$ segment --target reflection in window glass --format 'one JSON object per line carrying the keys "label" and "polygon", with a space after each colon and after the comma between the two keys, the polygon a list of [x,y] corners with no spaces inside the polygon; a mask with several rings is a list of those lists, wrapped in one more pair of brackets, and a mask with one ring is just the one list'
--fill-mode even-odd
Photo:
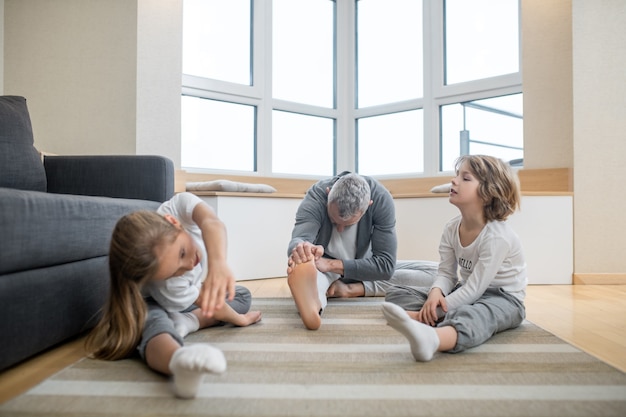
{"label": "reflection in window glass", "polygon": [[335,2],[326,0],[274,0],[272,5],[273,15],[273,45],[272,49],[273,59],[273,98],[330,108],[334,108],[334,24]]}
{"label": "reflection in window glass", "polygon": [[519,43],[518,0],[445,0],[445,22],[446,84],[452,84],[519,72]]}
{"label": "reflection in window glass", "polygon": [[358,0],[357,5],[357,68],[358,104],[359,108],[423,97],[422,1],[408,0]]}
{"label": "reflection in window glass", "polygon": [[230,103],[187,96],[182,96],[182,125],[181,166],[187,168],[202,168],[250,171],[255,171],[255,108],[251,106]]}
{"label": "reflection in window glass", "polygon": [[251,0],[184,0],[183,9],[183,73],[189,75],[220,80],[247,85],[251,84]]}
{"label": "reflection in window glass", "polygon": [[424,168],[423,135],[423,110],[416,110],[359,119],[358,124],[358,173],[365,175],[377,175],[407,173],[422,173]]}
{"label": "reflection in window glass", "polygon": [[495,156],[507,161],[523,158],[523,99],[522,94],[505,96],[449,105],[441,107],[442,130],[441,134],[442,152],[441,171],[448,171],[454,170],[454,162],[459,155],[466,154],[485,154]]}
{"label": "reflection in window glass", "polygon": [[335,127],[332,119],[304,115],[280,111],[274,111],[272,121],[272,173],[283,173],[307,175],[332,176],[334,172],[334,137]]}

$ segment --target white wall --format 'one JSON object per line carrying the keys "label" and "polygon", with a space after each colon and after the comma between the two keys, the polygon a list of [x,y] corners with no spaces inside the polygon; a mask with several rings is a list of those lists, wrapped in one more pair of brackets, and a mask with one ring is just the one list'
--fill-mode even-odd
{"label": "white wall", "polygon": [[228,234],[228,261],[237,280],[285,277],[287,266],[287,250],[291,235],[297,209],[302,199],[298,198],[225,196],[205,196],[201,198],[215,210],[220,218],[225,223]]}
{"label": "white wall", "polygon": [[4,79],[4,94],[22,95],[27,98],[37,147],[48,152],[63,154],[157,154],[169,156],[178,167],[180,156],[180,112],[182,29],[182,0],[107,0],[95,1],[73,0],[5,0]]}
{"label": "white wall", "polygon": [[572,37],[571,0],[522,0],[522,71],[524,102],[524,169],[573,167],[572,55]]}
{"label": "white wall", "polygon": [[626,217],[624,213],[626,198],[623,192],[625,179],[626,131],[626,2],[622,0],[607,0],[595,1],[573,0],[573,36],[574,142],[575,243],[576,274],[609,274],[626,276]]}
{"label": "white wall", "polygon": [[26,96],[29,107],[36,145],[41,149],[52,153],[73,154],[135,153],[136,64],[137,40],[136,30],[137,8],[134,3],[122,0],[106,1],[61,0],[49,1],[23,0],[5,0],[5,94]]}
{"label": "white wall", "polygon": [[[301,198],[226,196],[202,196],[203,200],[213,207],[226,226],[228,233],[228,260],[238,280],[280,277],[286,276],[287,245],[290,239],[295,217]],[[528,276],[530,284],[570,284],[573,270],[573,226],[572,196],[523,196],[521,211],[516,212],[508,222],[521,238],[526,258]],[[394,200],[396,210],[399,260],[426,260],[439,261],[438,246],[445,223],[459,214],[458,209],[450,203],[446,197],[427,198],[398,198]]]}
{"label": "white wall", "polygon": [[181,146],[180,142],[181,126],[180,118],[181,106],[182,42],[182,1],[160,0],[138,0],[137,42],[137,74],[136,97],[137,102],[136,127],[136,154],[166,155],[179,166]]}
{"label": "white wall", "polygon": [[[521,239],[526,259],[529,284],[571,284],[574,265],[573,258],[573,207],[572,196],[522,196],[521,209],[510,217],[509,223]],[[459,215],[459,210],[444,197],[435,197],[431,198],[400,198],[395,200],[397,214],[398,260],[421,259],[439,261],[438,246],[444,225],[452,218]]]}

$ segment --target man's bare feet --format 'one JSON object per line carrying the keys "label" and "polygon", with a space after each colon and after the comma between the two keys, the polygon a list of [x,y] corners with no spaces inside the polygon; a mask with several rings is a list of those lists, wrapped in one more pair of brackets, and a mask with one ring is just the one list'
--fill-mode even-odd
{"label": "man's bare feet", "polygon": [[321,303],[318,296],[317,279],[317,270],[313,261],[299,264],[294,266],[288,276],[288,284],[301,318],[305,326],[310,330],[317,330],[321,325],[321,316],[320,318]]}
{"label": "man's bare feet", "polygon": [[365,289],[363,283],[353,283],[347,284],[339,280],[337,280],[332,283],[327,292],[327,297],[332,298],[348,298],[361,297],[365,295]]}

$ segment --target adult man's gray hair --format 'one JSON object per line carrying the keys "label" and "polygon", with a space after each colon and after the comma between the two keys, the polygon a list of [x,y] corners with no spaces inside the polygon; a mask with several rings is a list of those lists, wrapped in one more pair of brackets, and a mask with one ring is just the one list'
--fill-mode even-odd
{"label": "adult man's gray hair", "polygon": [[328,204],[335,203],[338,209],[339,215],[342,220],[348,219],[356,215],[363,215],[369,206],[371,198],[371,193],[369,184],[361,175],[354,173],[350,173],[341,177],[335,182],[330,190],[328,197]]}

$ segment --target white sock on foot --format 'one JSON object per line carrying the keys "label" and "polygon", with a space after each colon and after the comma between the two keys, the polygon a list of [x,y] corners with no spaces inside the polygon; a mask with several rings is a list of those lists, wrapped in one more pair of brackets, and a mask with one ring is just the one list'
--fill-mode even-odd
{"label": "white sock on foot", "polygon": [[199,321],[196,315],[191,312],[182,313],[176,312],[171,312],[167,314],[173,322],[176,330],[179,335],[184,338],[190,333],[197,331],[199,328]]}
{"label": "white sock on foot", "polygon": [[412,319],[403,308],[393,303],[385,302],[382,305],[383,313],[390,326],[402,333],[408,340],[410,344],[413,357],[418,361],[430,361],[433,357],[439,346],[439,338],[434,328]]}
{"label": "white sock on foot", "polygon": [[169,368],[173,375],[174,391],[177,396],[183,398],[194,398],[202,381],[204,374],[209,373],[223,373],[226,369],[226,360],[222,352],[218,349],[207,344],[193,344],[195,345],[184,346],[177,350],[173,355],[170,361]]}

